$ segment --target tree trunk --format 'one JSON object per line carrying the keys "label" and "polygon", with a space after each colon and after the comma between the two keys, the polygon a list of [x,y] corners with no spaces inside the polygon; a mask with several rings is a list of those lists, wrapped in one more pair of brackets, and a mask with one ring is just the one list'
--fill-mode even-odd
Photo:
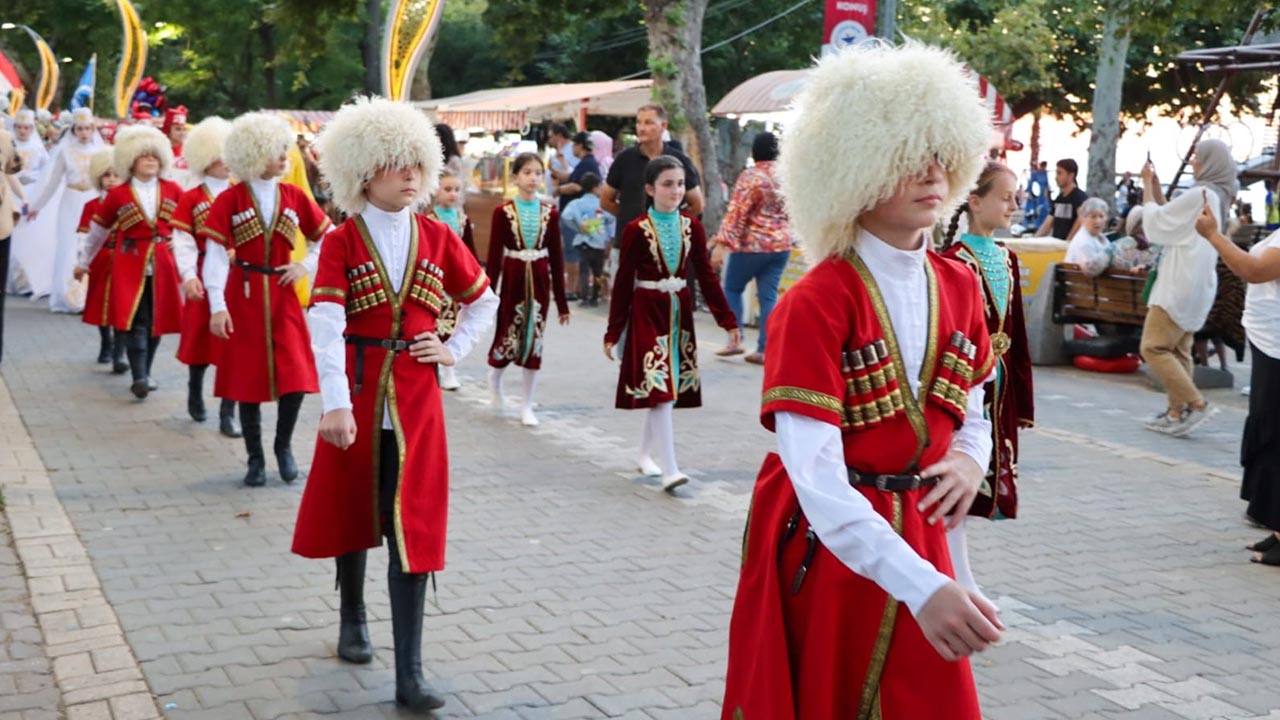
{"label": "tree trunk", "polygon": [[1041,121],[1042,115],[1039,109],[1034,111],[1029,145],[1030,157],[1030,163],[1033,169],[1038,167],[1040,161],[1041,143]]}
{"label": "tree trunk", "polygon": [[1131,39],[1130,31],[1123,27],[1118,13],[1114,7],[1109,7],[1105,15],[1092,104],[1093,121],[1088,160],[1087,188],[1091,196],[1103,198],[1114,211],[1115,195],[1115,158],[1120,129],[1120,112],[1123,94],[1125,62]]}
{"label": "tree trunk", "polygon": [[701,41],[703,22],[708,0],[646,0],[646,20],[649,42],[649,64],[653,74],[655,100],[676,112],[671,124],[673,134],[688,128],[697,151],[689,153],[700,161],[705,204],[702,220],[709,237],[718,231],[725,207],[725,201],[722,194],[718,155],[715,140],[711,132],[701,62]]}
{"label": "tree trunk", "polygon": [[745,168],[747,156],[743,142],[743,129],[739,119],[723,119],[726,124],[729,147],[728,158],[728,177],[724,178],[726,184],[732,186],[740,172]]}
{"label": "tree trunk", "polygon": [[262,68],[266,106],[272,108],[277,107],[276,54],[276,47],[274,35],[274,25],[264,21],[258,24],[258,33],[263,55]]}
{"label": "tree trunk", "polygon": [[378,94],[382,93],[381,70],[381,8],[382,0],[365,0],[365,35],[360,43],[360,47],[365,68],[364,81],[364,89],[367,93]]}
{"label": "tree trunk", "polygon": [[433,97],[429,73],[429,65],[440,37],[439,28],[430,38],[418,65],[415,70],[415,74],[411,86],[410,95],[406,100],[425,100]]}

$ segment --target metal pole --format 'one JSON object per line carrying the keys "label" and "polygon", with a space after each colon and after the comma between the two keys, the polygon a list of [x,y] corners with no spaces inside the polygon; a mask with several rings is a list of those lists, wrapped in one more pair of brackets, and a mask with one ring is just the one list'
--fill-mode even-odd
{"label": "metal pole", "polygon": [[877,35],[892,44],[895,42],[896,30],[896,0],[881,0],[877,13],[877,23],[878,31]]}

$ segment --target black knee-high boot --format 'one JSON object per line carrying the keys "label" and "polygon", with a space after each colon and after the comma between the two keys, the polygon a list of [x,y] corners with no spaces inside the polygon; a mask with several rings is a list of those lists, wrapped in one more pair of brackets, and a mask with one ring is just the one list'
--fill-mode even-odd
{"label": "black knee-high boot", "polygon": [[150,391],[149,382],[147,376],[147,361],[149,328],[145,326],[140,327],[136,324],[129,332],[127,340],[127,354],[132,378],[131,391],[138,399],[145,399]]}
{"label": "black knee-high boot", "polygon": [[152,367],[161,342],[161,337],[148,337],[147,341],[146,362],[146,374],[148,389],[151,391],[157,390],[158,386],[152,378]]}
{"label": "black knee-high boot", "polygon": [[402,571],[400,556],[395,537],[388,537],[389,560],[388,575],[388,586],[392,616],[396,678],[396,703],[413,711],[426,712],[444,707],[446,701],[426,682],[422,668],[421,652],[425,594],[428,574],[409,574]]}
{"label": "black knee-high boot", "polygon": [[248,470],[243,481],[245,485],[252,487],[260,487],[266,485],[265,466],[265,460],[262,442],[261,413],[261,406],[257,403],[240,403],[240,414],[243,436],[248,456]]}
{"label": "black knee-high boot", "polygon": [[225,436],[232,438],[238,438],[242,436],[241,428],[235,415],[236,405],[234,401],[226,399],[221,399],[219,414],[220,428],[220,432]]}
{"label": "black knee-high boot", "polygon": [[190,417],[197,422],[204,422],[207,418],[207,414],[203,396],[203,381],[208,365],[190,365],[189,370],[188,395],[187,404]]}
{"label": "black knee-high boot", "polygon": [[111,362],[112,354],[112,329],[108,326],[99,326],[100,342],[100,351],[97,360],[97,364],[107,364]]}
{"label": "black knee-high boot", "polygon": [[130,371],[130,365],[126,362],[125,357],[127,346],[127,333],[123,333],[119,331],[113,331],[112,350],[112,373],[118,375],[123,374]]}
{"label": "black knee-high boot", "polygon": [[341,659],[358,664],[367,664],[372,660],[373,649],[368,636],[363,592],[367,555],[367,551],[357,551],[336,557],[337,579],[340,591],[340,630],[337,653]]}
{"label": "black knee-high boot", "polygon": [[280,397],[278,403],[278,416],[275,439],[273,449],[276,456],[281,477],[286,482],[292,482],[297,479],[299,472],[296,462],[291,451],[291,440],[304,396],[304,393],[290,393]]}

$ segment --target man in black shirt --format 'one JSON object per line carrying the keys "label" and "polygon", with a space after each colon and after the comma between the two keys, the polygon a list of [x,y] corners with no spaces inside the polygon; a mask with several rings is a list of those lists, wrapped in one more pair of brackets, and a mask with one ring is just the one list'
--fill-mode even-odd
{"label": "man in black shirt", "polygon": [[1059,188],[1059,194],[1052,202],[1052,215],[1046,218],[1036,232],[1037,237],[1051,235],[1060,240],[1070,240],[1079,227],[1078,208],[1089,198],[1077,185],[1078,165],[1073,159],[1064,159],[1057,162],[1055,181]]}
{"label": "man in black shirt", "polygon": [[663,134],[667,127],[667,113],[661,105],[647,103],[637,111],[636,124],[637,145],[626,149],[616,157],[609,171],[601,197],[601,207],[618,219],[615,240],[621,239],[623,228],[644,213],[649,203],[644,187],[644,169],[650,160],[661,155],[670,155],[680,160],[685,170],[686,188],[684,212],[696,216],[702,212],[703,200],[699,175],[691,160],[681,151],[663,140]]}

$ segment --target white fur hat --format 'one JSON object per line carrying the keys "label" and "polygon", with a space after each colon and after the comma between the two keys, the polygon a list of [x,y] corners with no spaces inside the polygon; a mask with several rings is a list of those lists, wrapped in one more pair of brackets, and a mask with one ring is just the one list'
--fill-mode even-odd
{"label": "white fur hat", "polygon": [[363,186],[382,168],[402,169],[416,167],[422,170],[422,184],[416,204],[435,193],[443,160],[440,142],[433,125],[424,113],[408,104],[375,97],[357,97],[354,102],[341,108],[320,134],[318,140],[319,166],[332,191],[335,204],[343,211],[353,214],[363,211],[367,202]]}
{"label": "white fur hat", "polygon": [[183,146],[183,156],[186,160],[190,172],[197,178],[203,178],[208,167],[223,158],[224,145],[232,124],[221,117],[212,116],[206,118],[191,128]]}
{"label": "white fur hat", "polygon": [[30,109],[21,109],[16,114],[14,118],[14,124],[34,125],[36,121],[36,116],[34,111]]}
{"label": "white fur hat", "polygon": [[985,162],[984,154],[991,137],[990,113],[985,109],[973,78],[950,52],[911,41],[896,48],[879,42],[848,49],[820,60],[796,102],[794,117],[786,126],[780,145],[779,178],[791,225],[808,256],[815,261],[852,248],[857,217],[892,195],[900,181],[924,169],[936,157],[946,169],[950,189],[938,216],[946,217],[968,193]]}
{"label": "white fur hat", "polygon": [[222,157],[233,173],[242,181],[260,178],[265,171],[267,163],[271,159],[287,152],[289,146],[294,140],[294,134],[288,122],[278,115],[268,112],[254,112],[240,116],[233,121],[224,143]]}
{"label": "white fur hat", "polygon": [[97,188],[101,189],[99,182],[104,173],[114,168],[114,152],[112,146],[107,146],[96,151],[91,155],[89,163],[89,175],[91,183]]}
{"label": "white fur hat", "polygon": [[142,155],[151,154],[160,159],[160,172],[163,176],[173,164],[172,146],[169,139],[157,129],[149,125],[130,125],[119,129],[115,136],[114,153],[114,166],[117,174],[123,181],[132,178],[132,167],[136,159]]}

